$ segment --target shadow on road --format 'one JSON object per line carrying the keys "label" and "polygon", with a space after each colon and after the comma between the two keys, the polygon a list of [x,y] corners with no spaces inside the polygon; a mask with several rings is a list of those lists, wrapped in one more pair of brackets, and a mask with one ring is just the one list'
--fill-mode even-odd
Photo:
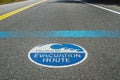
{"label": "shadow on road", "polygon": [[114,0],[83,0],[79,1],[79,0],[78,1],[72,0],[56,0],[58,1],[48,2],[49,3],[72,3],[85,4],[84,2],[88,2],[94,4],[98,4],[111,5],[115,5],[120,6],[120,1]]}
{"label": "shadow on road", "polygon": [[86,2],[92,3],[94,4],[98,4],[111,5],[115,5],[120,6],[120,0],[87,0]]}
{"label": "shadow on road", "polygon": [[84,4],[83,1],[79,1],[67,0],[58,0],[60,1],[48,2],[51,3],[79,3],[77,4],[81,3]]}

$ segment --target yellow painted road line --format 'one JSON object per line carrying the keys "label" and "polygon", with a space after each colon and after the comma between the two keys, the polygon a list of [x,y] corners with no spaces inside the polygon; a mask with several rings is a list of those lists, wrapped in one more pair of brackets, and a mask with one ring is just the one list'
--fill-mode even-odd
{"label": "yellow painted road line", "polygon": [[0,16],[0,21],[6,18],[18,13],[22,11],[32,7],[36,5],[46,1],[47,0],[44,0],[37,2],[24,7],[18,9],[7,13]]}

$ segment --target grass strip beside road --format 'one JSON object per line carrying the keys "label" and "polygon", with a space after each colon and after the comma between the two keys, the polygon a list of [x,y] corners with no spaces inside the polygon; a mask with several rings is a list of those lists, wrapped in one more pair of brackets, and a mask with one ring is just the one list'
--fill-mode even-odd
{"label": "grass strip beside road", "polygon": [[16,2],[23,1],[25,0],[0,0],[0,4],[6,4]]}

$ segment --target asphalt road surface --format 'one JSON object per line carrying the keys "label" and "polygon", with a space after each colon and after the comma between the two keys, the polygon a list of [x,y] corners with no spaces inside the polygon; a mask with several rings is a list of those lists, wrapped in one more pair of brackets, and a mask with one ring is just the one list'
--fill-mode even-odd
{"label": "asphalt road surface", "polygon": [[[71,38],[61,37],[53,38],[49,37],[43,38],[33,38],[25,37],[19,38],[0,38],[0,80],[120,80],[120,38],[94,37],[84,37],[77,37]],[[120,14],[119,14],[90,5],[87,3],[75,1],[65,1],[49,0],[36,5],[30,8],[18,13],[4,19],[0,21],[0,30],[1,32],[14,31],[24,32],[26,31],[30,32],[31,31],[49,31],[70,30],[68,31],[75,30],[107,30],[120,30]],[[28,52],[34,47],[40,44],[48,44],[50,43],[71,43],[79,45],[83,47],[87,50],[88,54],[88,56],[86,60],[78,65],[66,68],[49,68],[40,66],[33,63],[28,59]],[[1,10],[0,14],[2,15],[6,12],[12,10],[10,6],[6,8],[8,9]],[[23,4],[23,6],[37,2],[37,1],[27,3]],[[19,9],[21,7],[17,5],[16,5]]]}

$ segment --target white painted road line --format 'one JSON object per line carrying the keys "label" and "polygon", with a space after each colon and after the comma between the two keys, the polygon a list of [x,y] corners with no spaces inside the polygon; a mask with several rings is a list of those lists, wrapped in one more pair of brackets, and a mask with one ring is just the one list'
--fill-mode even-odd
{"label": "white painted road line", "polygon": [[114,13],[115,13],[120,15],[120,12],[110,9],[100,6],[94,4],[88,3],[87,4],[101,9]]}

